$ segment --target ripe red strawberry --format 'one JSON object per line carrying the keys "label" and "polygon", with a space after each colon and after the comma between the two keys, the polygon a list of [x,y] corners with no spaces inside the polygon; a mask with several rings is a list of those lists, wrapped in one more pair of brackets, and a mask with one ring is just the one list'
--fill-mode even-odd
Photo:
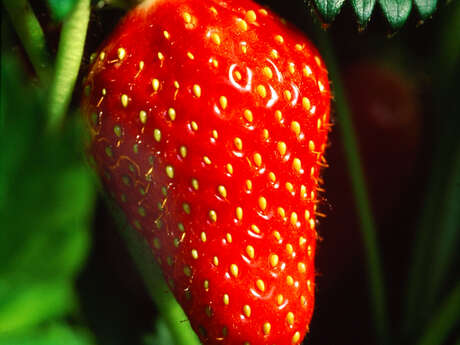
{"label": "ripe red strawberry", "polygon": [[307,330],[314,304],[315,211],[318,200],[319,176],[329,125],[329,107],[330,95],[326,69],[315,48],[303,36],[267,10],[248,0],[206,1],[198,0],[144,1],[129,14],[99,52],[85,82],[84,108],[92,134],[90,151],[107,188],[117,201],[133,226],[149,243],[175,296],[189,317],[192,326],[205,344],[300,344]]}

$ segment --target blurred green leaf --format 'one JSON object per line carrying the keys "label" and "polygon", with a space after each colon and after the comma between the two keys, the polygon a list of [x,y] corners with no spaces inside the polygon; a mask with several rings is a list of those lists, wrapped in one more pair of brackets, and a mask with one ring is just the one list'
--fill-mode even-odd
{"label": "blurred green leaf", "polygon": [[6,281],[2,279],[0,287],[0,334],[7,332],[13,331],[22,327],[35,324],[47,319],[60,315],[67,311],[68,307],[67,301],[71,298],[71,290],[69,284],[62,281],[40,282],[34,282],[29,286],[27,281]]}
{"label": "blurred green leaf", "polygon": [[54,18],[58,20],[61,20],[65,18],[72,10],[74,8],[77,1],[75,0],[47,0],[50,9]]}
{"label": "blurred green leaf", "polygon": [[3,55],[1,69],[1,109],[3,121],[0,134],[0,146],[2,158],[0,188],[0,209],[2,221],[0,236],[0,333],[34,326],[50,318],[62,316],[74,305],[73,281],[85,259],[89,243],[88,231],[94,196],[91,176],[81,158],[79,122],[72,121],[60,132],[45,134],[46,117],[44,112],[43,95],[37,89],[27,85],[13,57]]}
{"label": "blurred green leaf", "polygon": [[93,344],[91,337],[85,332],[76,330],[64,325],[57,324],[44,328],[36,329],[16,334],[12,334],[0,335],[0,343],[4,345],[82,345],[88,345]]}

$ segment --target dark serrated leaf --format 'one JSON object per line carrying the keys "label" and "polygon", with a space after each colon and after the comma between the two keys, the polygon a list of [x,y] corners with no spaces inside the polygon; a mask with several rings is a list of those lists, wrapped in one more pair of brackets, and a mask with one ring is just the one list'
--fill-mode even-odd
{"label": "dark serrated leaf", "polygon": [[414,0],[414,2],[420,15],[422,19],[425,19],[432,15],[436,8],[437,4],[437,0]]}
{"label": "dark serrated leaf", "polygon": [[58,20],[62,20],[63,19],[71,12],[74,7],[76,3],[76,0],[48,0],[48,4],[54,18]]}
{"label": "dark serrated leaf", "polygon": [[[414,3],[422,20],[426,19],[433,14],[436,9],[438,0],[378,0],[380,6],[388,22],[394,30],[400,29],[406,22],[411,12]],[[345,0],[314,0],[315,5],[320,15],[325,22],[332,22],[339,13],[345,2]],[[352,6],[356,15],[358,24],[362,27],[366,25],[371,18],[375,6],[376,0],[350,0]]]}
{"label": "dark serrated leaf", "polygon": [[392,28],[396,30],[402,27],[406,21],[410,13],[412,6],[412,0],[379,0],[379,3],[385,16]]}
{"label": "dark serrated leaf", "polygon": [[352,5],[354,9],[357,19],[359,25],[364,26],[369,20],[372,14],[375,4],[375,0],[351,0]]}
{"label": "dark serrated leaf", "polygon": [[344,0],[315,0],[315,3],[318,10],[323,19],[328,22],[332,21],[338,14],[344,2]]}

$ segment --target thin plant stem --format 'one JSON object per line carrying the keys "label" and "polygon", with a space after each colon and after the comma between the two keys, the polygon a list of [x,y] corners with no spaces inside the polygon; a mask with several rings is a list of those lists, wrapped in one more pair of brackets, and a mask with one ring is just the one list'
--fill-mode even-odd
{"label": "thin plant stem", "polygon": [[453,290],[445,300],[439,310],[435,313],[432,321],[430,322],[428,327],[418,343],[418,345],[436,345],[444,343],[450,332],[457,324],[460,316],[460,282],[457,283]]}
{"label": "thin plant stem", "polygon": [[9,16],[17,34],[22,43],[22,44],[39,79],[45,85],[49,81],[49,77],[51,60],[47,47],[44,33],[31,7],[27,0],[3,0],[3,4]]}
{"label": "thin plant stem", "polygon": [[414,238],[414,246],[411,263],[408,276],[405,303],[403,330],[404,337],[409,338],[413,335],[418,322],[420,322],[420,309],[421,307],[419,302],[422,298],[423,289],[420,289],[426,279],[425,274],[428,264],[428,257],[429,249],[431,245],[432,231],[434,227],[435,212],[437,211],[437,197],[438,191],[442,189],[441,184],[442,180],[439,175],[439,171],[433,171],[431,180],[425,193],[426,197],[421,211],[416,234]]}
{"label": "thin plant stem", "polygon": [[159,311],[161,317],[167,326],[176,345],[200,345],[200,341],[191,327],[187,317],[178,303],[164,280],[161,272],[155,261],[151,249],[145,240],[136,230],[129,226],[126,219],[121,211],[114,202],[107,198],[106,203],[109,207],[117,223],[120,232],[136,265],[137,268],[142,277],[150,295]]}
{"label": "thin plant stem", "polygon": [[78,75],[83,55],[85,41],[90,14],[90,0],[78,0],[73,10],[63,23],[55,66],[55,73],[50,87],[48,107],[49,121],[48,125],[49,129],[53,129],[59,126],[62,122],[70,102]]}
{"label": "thin plant stem", "polygon": [[359,219],[361,232],[365,249],[370,288],[371,300],[377,340],[382,344],[386,344],[389,337],[385,296],[384,280],[379,250],[377,243],[376,228],[365,183],[361,160],[351,117],[351,114],[344,91],[337,62],[334,55],[333,48],[327,33],[315,26],[317,31],[318,42],[324,59],[328,68],[334,94],[336,115],[338,126],[340,130],[348,169]]}
{"label": "thin plant stem", "polygon": [[460,144],[455,153],[454,164],[450,170],[444,194],[443,205],[440,220],[440,227],[437,240],[437,244],[433,251],[432,275],[428,283],[427,302],[428,306],[434,305],[435,301],[439,294],[443,281],[453,264],[453,259],[460,232],[457,227],[459,223],[460,215]]}

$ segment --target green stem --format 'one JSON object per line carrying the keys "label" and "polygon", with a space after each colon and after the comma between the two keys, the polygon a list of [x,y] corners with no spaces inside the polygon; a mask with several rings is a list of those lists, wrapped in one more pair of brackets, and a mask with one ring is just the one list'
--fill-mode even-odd
{"label": "green stem", "polygon": [[73,10],[63,24],[56,61],[54,78],[51,84],[48,106],[49,121],[48,126],[51,129],[58,127],[62,122],[70,102],[78,75],[83,54],[86,35],[90,13],[90,0],[78,0]]}
{"label": "green stem", "polygon": [[457,227],[459,223],[460,211],[460,144],[455,152],[454,163],[449,172],[448,180],[445,188],[444,197],[442,205],[437,244],[433,249],[432,256],[432,274],[428,284],[427,300],[425,302],[429,306],[434,305],[435,301],[439,294],[442,283],[453,263],[453,259],[460,232]]}
{"label": "green stem", "polygon": [[41,82],[45,85],[49,81],[50,57],[47,47],[44,33],[34,13],[27,0],[3,0],[3,4],[11,19],[11,22],[14,27],[31,62]]}
{"label": "green stem", "polygon": [[425,195],[426,195],[420,218],[417,232],[414,241],[414,247],[411,264],[408,277],[404,319],[404,323],[403,332],[405,337],[409,338],[412,336],[417,324],[416,320],[420,318],[420,302],[422,299],[421,295],[423,291],[420,287],[424,285],[426,268],[428,264],[428,256],[432,235],[432,230],[434,226],[433,221],[436,217],[435,216],[437,201],[437,191],[441,190],[441,180],[435,171]]}
{"label": "green stem", "polygon": [[430,325],[418,343],[418,345],[433,345],[442,344],[449,334],[449,333],[456,325],[460,316],[460,282],[458,282],[454,289],[444,302],[429,324]]}
{"label": "green stem", "polygon": [[156,264],[150,247],[142,236],[138,232],[128,225],[126,220],[121,210],[110,200],[106,199],[108,205],[117,223],[119,229],[124,239],[137,267],[158,310],[161,316],[167,325],[176,345],[200,345],[200,341],[191,327],[187,317],[171,292],[165,281],[159,268]]}
{"label": "green stem", "polygon": [[332,45],[326,32],[316,28],[322,54],[326,62],[333,88],[337,121],[340,129],[348,170],[350,176],[360,224],[360,228],[367,258],[367,266],[370,284],[373,311],[377,338],[383,344],[387,342],[388,334],[388,328],[383,275],[378,245],[377,246],[376,228],[371,209],[366,187],[359,151],[353,126],[350,111],[344,91],[337,62],[334,55]]}

